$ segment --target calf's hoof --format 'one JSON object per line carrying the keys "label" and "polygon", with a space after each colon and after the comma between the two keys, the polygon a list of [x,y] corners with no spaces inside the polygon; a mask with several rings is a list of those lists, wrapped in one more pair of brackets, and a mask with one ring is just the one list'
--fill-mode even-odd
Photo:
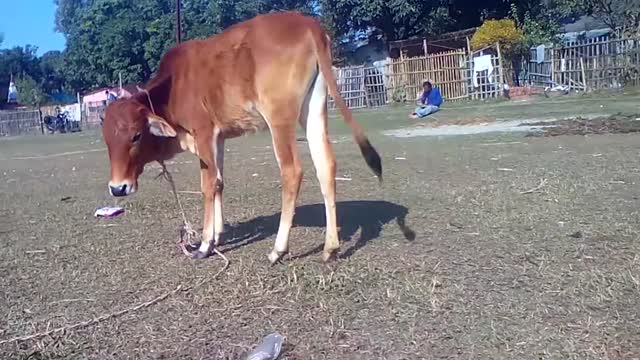
{"label": "calf's hoof", "polygon": [[207,253],[205,253],[199,250],[193,252],[191,256],[194,259],[204,259],[208,257],[210,255]]}
{"label": "calf's hoof", "polygon": [[284,255],[288,253],[288,251],[279,252],[275,250],[273,250],[268,254],[268,258],[271,265],[275,265]]}
{"label": "calf's hoof", "polygon": [[200,251],[198,246],[193,245],[182,242],[179,246],[183,253],[190,258],[195,259],[203,259],[209,256],[209,254],[204,252]]}
{"label": "calf's hoof", "polygon": [[322,261],[326,263],[331,262],[336,260],[338,251],[337,249],[333,250],[327,250],[323,251],[322,257]]}

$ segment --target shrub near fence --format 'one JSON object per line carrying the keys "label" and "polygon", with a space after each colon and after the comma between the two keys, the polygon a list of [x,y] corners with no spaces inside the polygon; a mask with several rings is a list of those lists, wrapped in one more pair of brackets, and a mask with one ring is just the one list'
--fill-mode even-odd
{"label": "shrub near fence", "polygon": [[41,126],[40,114],[38,110],[21,110],[17,111],[0,111],[0,136],[13,136],[37,133],[41,134],[42,129]]}

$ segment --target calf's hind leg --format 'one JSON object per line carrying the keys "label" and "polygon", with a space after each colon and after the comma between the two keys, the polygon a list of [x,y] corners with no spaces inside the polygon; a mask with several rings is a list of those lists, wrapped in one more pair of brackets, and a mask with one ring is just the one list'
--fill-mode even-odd
{"label": "calf's hind leg", "polygon": [[327,105],[326,107],[327,93],[326,84],[322,74],[318,73],[316,77],[309,102],[308,111],[306,122],[306,131],[308,144],[324,200],[326,219],[326,233],[324,249],[322,256],[323,261],[328,261],[333,258],[339,249],[339,244],[336,215],[336,182],[335,178],[336,172],[336,165],[334,153],[328,137],[327,120]]}
{"label": "calf's hind leg", "polygon": [[282,207],[280,221],[274,247],[268,256],[269,261],[273,264],[289,251],[289,235],[294,215],[296,203],[303,175],[303,171],[297,150],[295,138],[295,130],[297,114],[291,114],[284,118],[280,118],[278,123],[270,125],[275,153],[281,173],[282,197]]}

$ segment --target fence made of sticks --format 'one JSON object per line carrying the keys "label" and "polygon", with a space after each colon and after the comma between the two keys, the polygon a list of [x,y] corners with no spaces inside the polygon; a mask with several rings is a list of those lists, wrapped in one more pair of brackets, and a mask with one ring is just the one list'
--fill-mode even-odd
{"label": "fence made of sticks", "polygon": [[[353,109],[382,106],[392,102],[413,102],[420,98],[423,91],[423,83],[428,80],[439,89],[445,101],[454,101],[466,99],[486,99],[501,96],[504,82],[504,77],[499,44],[469,53],[467,49],[452,50],[428,55],[408,58],[388,59],[381,66],[354,66],[334,69],[341,94],[348,106]],[[483,56],[491,65],[486,70],[478,71],[474,64]],[[329,98],[329,108],[334,110],[335,104]]]}
{"label": "fence made of sticks", "polygon": [[536,86],[553,86],[562,85],[575,90],[587,91],[616,88],[620,88],[628,85],[635,86],[640,85],[640,37],[626,37],[610,38],[606,36],[578,41],[555,47],[547,47],[544,52],[544,58],[537,56],[535,48],[531,49],[528,72],[530,84]]}
{"label": "fence made of sticks", "polygon": [[37,110],[17,110],[13,111],[0,111],[0,136],[13,136],[31,134],[42,133],[41,113]]}

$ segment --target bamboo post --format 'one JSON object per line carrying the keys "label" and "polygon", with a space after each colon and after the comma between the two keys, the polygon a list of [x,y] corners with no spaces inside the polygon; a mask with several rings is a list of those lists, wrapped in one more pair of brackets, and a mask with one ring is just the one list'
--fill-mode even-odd
{"label": "bamboo post", "polygon": [[580,59],[580,62],[581,70],[584,86],[584,91],[587,92],[588,90],[586,74],[584,66],[584,60],[582,56]]}
{"label": "bamboo post", "polygon": [[550,82],[552,85],[555,81],[555,68],[556,64],[555,60],[556,50],[556,45],[554,45],[551,50],[551,61],[550,78]]}
{"label": "bamboo post", "polygon": [[465,36],[466,43],[467,47],[467,56],[466,63],[468,64],[468,68],[466,71],[466,76],[467,80],[466,83],[467,93],[467,97],[471,96],[472,99],[475,99],[475,94],[472,81],[473,73],[473,69],[472,65],[473,55],[471,49],[470,43],[469,36]]}
{"label": "bamboo post", "polygon": [[[501,53],[500,43],[496,42],[497,53],[499,66],[498,66],[500,74],[499,75],[499,83],[504,89],[504,83],[505,79],[504,72],[503,59]],[[499,95],[502,90],[503,89],[499,89],[498,91],[497,89],[496,97]]]}
{"label": "bamboo post", "polygon": [[44,129],[44,125],[42,113],[40,104],[38,104],[38,111],[40,126],[42,135],[46,134],[45,133]]}
{"label": "bamboo post", "polygon": [[362,73],[362,84],[364,96],[364,106],[367,107],[371,107],[371,102],[369,98],[368,89],[366,84],[367,76],[367,69],[368,68],[364,67]]}
{"label": "bamboo post", "polygon": [[423,43],[424,55],[427,56],[428,54],[427,39],[425,39],[427,38],[423,39]]}

